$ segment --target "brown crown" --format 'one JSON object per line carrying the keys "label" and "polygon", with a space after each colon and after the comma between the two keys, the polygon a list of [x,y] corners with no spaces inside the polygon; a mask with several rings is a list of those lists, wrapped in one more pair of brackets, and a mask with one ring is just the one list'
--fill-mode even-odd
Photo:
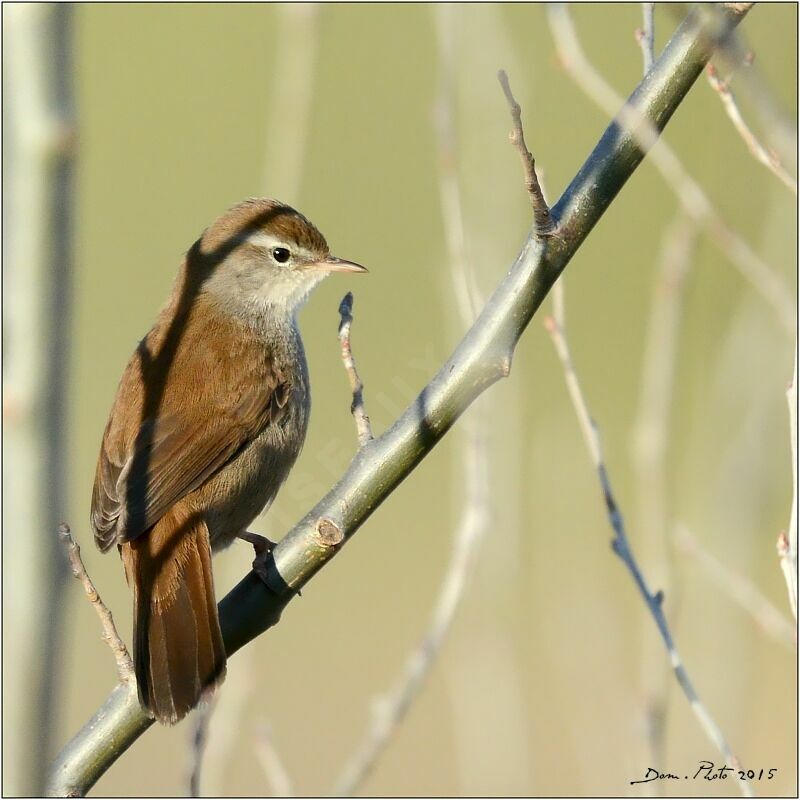
{"label": "brown crown", "polygon": [[277,200],[266,198],[251,198],[236,205],[228,210],[206,229],[200,241],[203,254],[208,255],[234,246],[253,231],[262,230],[290,244],[295,244],[322,257],[329,255],[329,247],[324,237],[319,231],[307,218],[291,207]]}

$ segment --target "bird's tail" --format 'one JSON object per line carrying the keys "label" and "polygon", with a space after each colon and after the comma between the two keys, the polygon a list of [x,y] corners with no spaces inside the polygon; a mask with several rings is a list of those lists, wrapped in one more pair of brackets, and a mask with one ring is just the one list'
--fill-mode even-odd
{"label": "bird's tail", "polygon": [[198,516],[185,514],[178,503],[149,532],[120,546],[128,582],[134,593],[134,620],[133,653],[140,702],[163,724],[175,724],[223,681],[226,669],[226,657],[219,624],[213,582],[209,536],[205,522]]}

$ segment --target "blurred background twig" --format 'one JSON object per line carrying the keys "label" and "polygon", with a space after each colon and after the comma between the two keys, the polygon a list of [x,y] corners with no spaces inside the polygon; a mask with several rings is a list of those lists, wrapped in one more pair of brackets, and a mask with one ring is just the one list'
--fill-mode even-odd
{"label": "blurred background twig", "polygon": [[3,727],[8,732],[3,789],[13,794],[36,795],[44,791],[45,766],[53,756],[63,674],[60,668],[67,616],[63,592],[68,572],[56,531],[65,511],[68,472],[67,436],[73,242],[73,160],[76,137],[72,104],[72,7],[68,4],[22,4],[4,6],[4,131],[4,338],[3,383],[4,454],[3,559],[6,566],[3,595],[4,686],[14,690],[4,692]]}

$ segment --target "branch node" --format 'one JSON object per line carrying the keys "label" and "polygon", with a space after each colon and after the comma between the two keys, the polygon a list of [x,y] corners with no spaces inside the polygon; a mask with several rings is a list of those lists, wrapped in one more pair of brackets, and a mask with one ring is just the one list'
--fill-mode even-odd
{"label": "branch node", "polygon": [[324,547],[334,547],[340,544],[344,541],[344,534],[340,527],[331,519],[323,517],[319,519],[315,527],[315,532],[318,540]]}
{"label": "branch node", "polygon": [[507,74],[501,69],[498,73],[498,78],[507,100],[512,118],[513,128],[509,135],[509,140],[518,151],[523,167],[527,192],[529,196],[534,216],[534,232],[537,237],[542,238],[552,235],[555,231],[555,226],[548,206],[543,194],[535,168],[535,161],[533,156],[526,146],[521,118],[521,108],[512,94]]}

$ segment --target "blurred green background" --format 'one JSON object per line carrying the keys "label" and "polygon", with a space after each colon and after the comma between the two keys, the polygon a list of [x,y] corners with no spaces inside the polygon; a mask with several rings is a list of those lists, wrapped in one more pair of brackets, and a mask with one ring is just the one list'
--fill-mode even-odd
{"label": "blurred green background", "polygon": [[[455,45],[457,161],[469,265],[485,295],[502,278],[527,234],[529,213],[517,156],[507,142],[509,116],[495,73],[507,68],[551,201],[560,196],[608,122],[559,66],[543,5],[373,5],[86,4],[74,7],[74,61],[78,143],[73,319],[69,350],[69,519],[92,577],[128,640],[132,604],[117,555],[101,556],[92,546],[88,515],[96,454],[116,385],[128,357],[166,298],[183,253],[217,215],[246,196],[273,195],[299,208],[325,233],[334,253],[370,266],[366,278],[332,277],[313,296],[300,317],[315,392],[311,425],[302,457],[273,507],[253,528],[279,539],[345,468],[357,445],[336,335],[338,301],[348,288],[355,292],[354,346],[375,431],[380,433],[414,397],[458,342],[440,203],[433,108],[440,72],[436,25],[449,29]],[[489,436],[491,521],[455,623],[429,679],[362,790],[371,795],[609,795],[642,793],[629,785],[650,766],[683,774],[705,758],[722,764],[670,673],[655,626],[609,543],[611,534],[596,480],[540,312],[519,344],[510,379],[492,388],[471,413]],[[254,749],[257,727],[265,722],[299,795],[328,792],[366,730],[374,700],[388,689],[427,627],[463,506],[462,443],[456,430],[430,455],[287,610],[281,624],[232,659],[211,730],[203,792],[255,796],[271,791]],[[642,506],[632,449],[652,288],[664,232],[676,215],[676,198],[646,160],[566,270],[567,315],[573,356],[606,449],[608,467],[646,576],[667,580],[665,609],[694,684],[746,769],[778,768],[775,779],[754,785],[761,796],[796,793],[796,648],[771,636],[723,591],[698,558],[651,541],[656,525]],[[788,522],[791,485],[786,389],[794,344],[768,307],[703,234],[684,291],[666,469],[668,533],[682,523],[713,557],[751,582],[789,619],[785,585],[775,556],[775,539]],[[724,217],[795,290],[796,197],[750,156],[704,77],[700,79],[668,127],[666,137]],[[74,581],[68,588],[57,741],[59,747],[89,718],[117,681],[93,612]],[[97,785],[97,795],[178,795],[186,792],[191,724],[149,730]],[[640,6],[586,4],[571,10],[589,57],[619,92],[627,96],[641,78],[641,54],[632,34],[641,23]],[[755,7],[741,27],[766,82],[792,119],[796,116],[797,8],[793,3]],[[644,711],[660,685],[668,702],[663,763],[650,764]],[[215,559],[219,597],[248,570],[253,551],[242,542]],[[688,795],[734,794],[733,784],[681,782],[662,791]],[[679,20],[679,10],[656,7],[657,47],[662,47]]]}

